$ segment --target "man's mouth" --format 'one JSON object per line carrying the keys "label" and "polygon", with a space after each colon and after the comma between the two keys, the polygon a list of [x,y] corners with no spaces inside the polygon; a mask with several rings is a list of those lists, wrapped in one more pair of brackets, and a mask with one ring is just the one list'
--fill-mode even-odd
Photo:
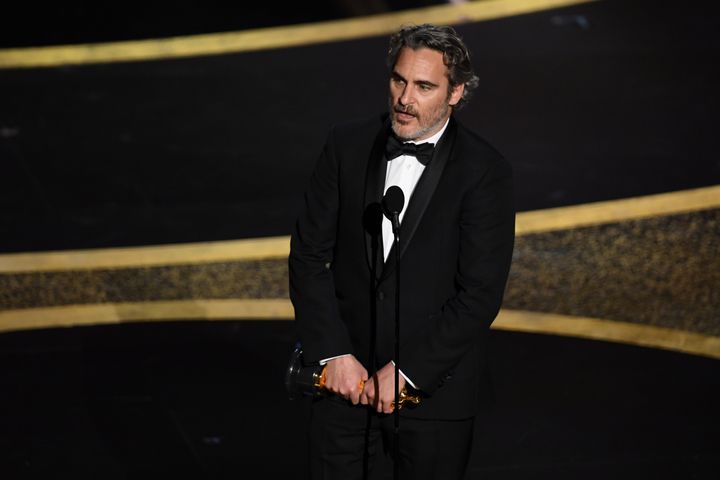
{"label": "man's mouth", "polygon": [[408,121],[412,120],[415,116],[414,114],[408,111],[404,111],[396,109],[395,108],[396,118],[399,120],[404,121]]}

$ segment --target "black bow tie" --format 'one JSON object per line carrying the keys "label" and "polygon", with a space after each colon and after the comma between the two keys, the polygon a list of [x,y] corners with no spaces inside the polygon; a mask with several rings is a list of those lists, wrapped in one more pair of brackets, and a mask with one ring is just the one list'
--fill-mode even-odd
{"label": "black bow tie", "polygon": [[392,160],[397,157],[403,155],[410,155],[416,157],[418,161],[424,165],[427,165],[431,160],[434,148],[434,144],[428,143],[417,144],[411,143],[402,143],[393,135],[389,135],[386,147],[386,155],[388,161]]}

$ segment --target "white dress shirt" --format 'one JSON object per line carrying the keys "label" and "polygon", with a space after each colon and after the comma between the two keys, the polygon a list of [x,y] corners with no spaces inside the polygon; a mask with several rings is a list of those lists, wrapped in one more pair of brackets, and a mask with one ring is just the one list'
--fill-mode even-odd
{"label": "white dress shirt", "polygon": [[[413,156],[409,155],[402,155],[387,163],[384,190],[384,194],[390,186],[397,185],[403,191],[405,202],[402,210],[399,215],[399,219],[401,224],[405,212],[410,201],[413,192],[425,168],[426,167]],[[394,242],[394,238],[391,221],[387,217],[383,216],[382,227],[383,249],[384,259],[387,261],[390,250]],[[449,121],[449,119],[440,130],[430,138],[420,141],[409,141],[403,143],[430,143],[435,145],[446,129]]]}

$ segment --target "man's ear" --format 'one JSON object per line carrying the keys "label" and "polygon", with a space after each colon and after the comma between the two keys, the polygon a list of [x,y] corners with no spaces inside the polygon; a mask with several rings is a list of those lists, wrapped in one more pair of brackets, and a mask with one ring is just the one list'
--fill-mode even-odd
{"label": "man's ear", "polygon": [[451,106],[456,106],[462,97],[464,90],[464,83],[461,83],[452,89],[448,103]]}

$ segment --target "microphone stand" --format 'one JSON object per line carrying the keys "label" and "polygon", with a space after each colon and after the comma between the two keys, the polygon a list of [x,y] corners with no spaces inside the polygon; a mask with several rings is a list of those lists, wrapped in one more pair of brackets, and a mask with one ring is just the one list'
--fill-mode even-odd
{"label": "microphone stand", "polygon": [[393,226],[394,242],[395,260],[396,266],[395,270],[396,282],[395,307],[395,355],[394,368],[395,372],[394,383],[395,400],[393,412],[394,418],[394,463],[394,479],[399,480],[399,461],[400,457],[399,442],[399,426],[400,422],[399,411],[400,402],[399,398],[400,352],[400,274],[399,215],[397,212],[393,212]]}
{"label": "microphone stand", "polygon": [[399,217],[404,207],[405,199],[402,189],[395,184],[387,189],[382,201],[382,205],[386,216],[391,222],[394,236],[394,245],[396,268],[395,323],[394,388],[394,406],[393,410],[394,420],[394,479],[399,480],[399,462],[400,458],[399,439],[399,427],[400,419],[399,415],[400,403],[399,378],[400,374],[400,243],[399,238],[400,222]]}

